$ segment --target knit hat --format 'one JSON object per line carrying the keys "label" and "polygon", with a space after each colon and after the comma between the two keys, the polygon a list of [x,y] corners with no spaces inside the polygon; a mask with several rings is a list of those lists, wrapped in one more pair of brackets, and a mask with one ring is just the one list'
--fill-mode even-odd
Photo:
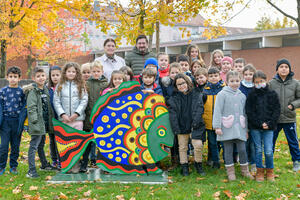
{"label": "knit hat", "polygon": [[277,61],[276,70],[277,72],[279,67],[281,64],[287,64],[289,67],[290,73],[291,71],[291,67],[290,62],[286,59],[281,59]]}
{"label": "knit hat", "polygon": [[158,68],[158,62],[156,58],[148,58],[145,62],[144,68],[146,68],[147,65],[151,64],[157,66],[157,70]]}
{"label": "knit hat", "polygon": [[232,66],[233,64],[233,59],[230,57],[226,56],[222,58],[221,63],[223,63],[225,61],[229,62]]}

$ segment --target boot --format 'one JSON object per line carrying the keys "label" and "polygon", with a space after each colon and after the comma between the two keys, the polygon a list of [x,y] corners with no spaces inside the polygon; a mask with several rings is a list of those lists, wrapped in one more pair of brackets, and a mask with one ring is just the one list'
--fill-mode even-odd
{"label": "boot", "polygon": [[202,162],[195,162],[195,168],[198,174],[202,175],[202,176],[206,175],[204,171],[202,166]]}
{"label": "boot", "polygon": [[264,168],[257,168],[256,176],[256,180],[257,182],[261,182],[264,181]]}
{"label": "boot", "polygon": [[252,180],[255,178],[250,174],[248,166],[248,164],[245,165],[240,165],[241,171],[242,176],[247,177]]}
{"label": "boot", "polygon": [[275,181],[275,178],[273,169],[268,168],[266,169],[267,175],[267,180],[272,182]]}
{"label": "boot", "polygon": [[230,166],[226,166],[226,169],[229,182],[230,181],[236,180],[235,171],[234,165]]}
{"label": "boot", "polygon": [[184,176],[188,176],[189,174],[189,168],[188,163],[183,164],[181,165],[182,167],[182,175]]}

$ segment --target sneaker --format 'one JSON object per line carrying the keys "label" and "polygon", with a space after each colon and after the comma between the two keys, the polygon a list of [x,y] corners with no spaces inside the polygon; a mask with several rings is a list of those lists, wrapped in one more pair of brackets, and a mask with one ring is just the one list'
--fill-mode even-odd
{"label": "sneaker", "polygon": [[79,173],[87,173],[87,169],[85,168],[80,168]]}
{"label": "sneaker", "polygon": [[40,169],[42,171],[49,171],[57,169],[53,167],[48,163],[46,166],[41,166]]}
{"label": "sneaker", "polygon": [[30,173],[29,171],[26,175],[27,178],[38,178],[39,176],[36,172],[34,173]]}
{"label": "sneaker", "polygon": [[256,172],[257,171],[256,168],[256,164],[251,164],[251,172]]}
{"label": "sneaker", "polygon": [[219,169],[220,167],[220,163],[218,162],[213,162],[213,164],[212,168],[215,169]]}
{"label": "sneaker", "polygon": [[97,167],[96,162],[96,160],[91,160],[91,167],[93,168]]}
{"label": "sneaker", "polygon": [[5,173],[5,169],[0,169],[0,175],[3,175]]}
{"label": "sneaker", "polygon": [[53,161],[51,165],[53,168],[57,168],[58,166],[58,161]]}
{"label": "sneaker", "polygon": [[11,174],[16,175],[18,174],[17,168],[11,168],[10,171]]}
{"label": "sneaker", "polygon": [[294,161],[293,164],[293,171],[297,172],[298,171],[300,170],[300,165],[299,161]]}

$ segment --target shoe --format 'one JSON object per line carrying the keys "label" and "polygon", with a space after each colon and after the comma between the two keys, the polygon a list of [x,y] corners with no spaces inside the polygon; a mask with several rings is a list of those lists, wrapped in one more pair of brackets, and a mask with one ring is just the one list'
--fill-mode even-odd
{"label": "shoe", "polygon": [[188,176],[189,174],[189,168],[188,163],[183,164],[181,165],[182,167],[182,175],[184,176]]}
{"label": "shoe", "polygon": [[87,173],[87,169],[85,168],[80,168],[79,173]]}
{"label": "shoe", "polygon": [[272,169],[267,169],[269,168],[266,169],[267,175],[267,180],[272,182],[275,181],[274,170]]}
{"label": "shoe", "polygon": [[240,165],[241,171],[242,176],[247,177],[252,180],[255,178],[250,174],[248,164],[244,165]]}
{"label": "shoe", "polygon": [[213,162],[212,168],[215,169],[219,169],[220,167],[220,163],[218,162]]}
{"label": "shoe", "polygon": [[51,165],[53,168],[58,168],[58,161],[53,161]]}
{"label": "shoe", "polygon": [[16,175],[18,174],[17,168],[11,168],[10,171],[11,174]]}
{"label": "shoe", "polygon": [[29,171],[26,175],[27,178],[38,178],[39,176],[36,172],[34,173],[30,173]]}
{"label": "shoe", "polygon": [[261,182],[264,181],[264,168],[257,168],[256,176],[256,180],[257,182]]}
{"label": "shoe", "polygon": [[298,171],[300,170],[300,165],[299,161],[294,161],[293,164],[293,171],[297,172]]}
{"label": "shoe", "polygon": [[256,164],[251,164],[251,172],[256,172]]}
{"label": "shoe", "polygon": [[213,161],[209,160],[207,160],[206,165],[210,167],[214,166],[213,165]]}
{"label": "shoe", "polygon": [[97,161],[93,159],[92,161],[91,159],[91,167],[97,167],[96,162]]}
{"label": "shoe", "polygon": [[0,175],[3,175],[5,173],[5,169],[0,169]]}
{"label": "shoe", "polygon": [[195,162],[194,165],[195,163],[195,168],[198,174],[202,175],[202,176],[206,175],[204,171],[202,166],[202,162]]}
{"label": "shoe", "polygon": [[225,166],[226,168],[228,179],[229,181],[233,181],[236,180],[235,170],[234,165],[230,165],[232,166]]}
{"label": "shoe", "polygon": [[41,166],[40,169],[42,171],[49,171],[56,170],[56,168],[52,167],[49,163],[45,166]]}

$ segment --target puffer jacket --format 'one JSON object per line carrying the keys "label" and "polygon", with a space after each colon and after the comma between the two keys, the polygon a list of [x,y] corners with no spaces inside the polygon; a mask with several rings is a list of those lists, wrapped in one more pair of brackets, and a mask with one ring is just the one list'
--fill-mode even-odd
{"label": "puffer jacket", "polygon": [[88,100],[88,95],[86,91],[82,91],[82,97],[80,98],[76,83],[73,81],[68,81],[62,85],[62,90],[58,93],[59,84],[56,90],[55,90],[53,102],[55,110],[58,116],[60,121],[62,121],[61,115],[64,114],[68,114],[66,115],[70,116],[75,113],[79,114],[79,117],[75,120],[78,121],[83,121],[85,118],[85,110],[87,106]]}
{"label": "puffer jacket", "polygon": [[[280,110],[281,108],[280,116],[278,122],[279,123],[295,123],[296,121],[296,114],[295,109],[300,107],[300,82],[297,80],[293,79],[293,77],[294,73],[292,71],[285,80],[285,81],[282,80],[278,74],[276,74],[274,78],[269,82],[270,88],[271,89],[273,90],[278,94],[280,103]],[[294,109],[290,110],[288,107],[288,105],[292,105]]]}

